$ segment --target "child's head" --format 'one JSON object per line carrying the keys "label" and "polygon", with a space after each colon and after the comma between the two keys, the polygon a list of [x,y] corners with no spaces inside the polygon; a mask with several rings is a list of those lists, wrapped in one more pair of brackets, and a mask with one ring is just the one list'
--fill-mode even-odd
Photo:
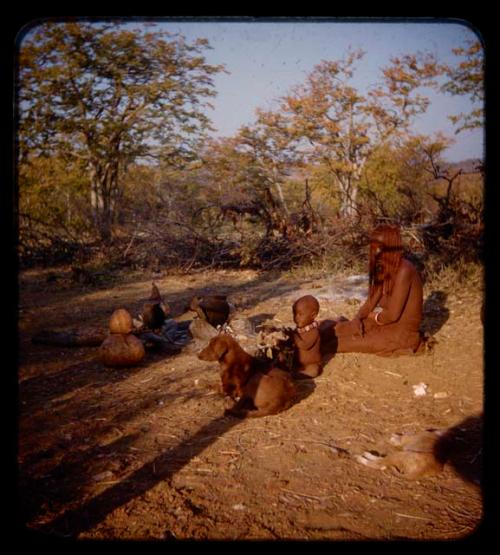
{"label": "child's head", "polygon": [[312,323],[315,319],[319,312],[319,302],[313,295],[307,295],[300,298],[294,303],[292,308],[293,312],[294,321],[298,327],[303,327]]}

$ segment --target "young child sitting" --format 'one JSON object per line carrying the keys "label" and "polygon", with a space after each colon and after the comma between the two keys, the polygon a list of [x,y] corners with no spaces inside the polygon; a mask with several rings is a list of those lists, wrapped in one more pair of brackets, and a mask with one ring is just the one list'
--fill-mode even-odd
{"label": "young child sitting", "polygon": [[315,319],[319,312],[319,304],[316,298],[310,295],[307,295],[300,298],[294,303],[292,308],[294,321],[297,327],[293,332],[292,336],[294,344],[294,370],[296,378],[314,378],[320,375],[323,369],[321,364],[320,341],[320,336],[318,327],[318,323]]}

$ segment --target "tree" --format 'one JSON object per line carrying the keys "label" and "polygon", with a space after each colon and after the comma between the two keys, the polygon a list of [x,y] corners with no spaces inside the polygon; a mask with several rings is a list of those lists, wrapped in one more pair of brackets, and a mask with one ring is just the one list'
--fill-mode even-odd
{"label": "tree", "polygon": [[305,84],[295,88],[290,95],[283,97],[281,104],[282,113],[289,119],[288,130],[296,140],[302,144],[302,153],[307,160],[325,165],[341,192],[341,216],[351,216],[356,213],[358,189],[364,166],[376,149],[396,135],[405,133],[413,117],[426,111],[429,99],[417,93],[417,89],[430,84],[437,71],[433,58],[429,55],[409,55],[391,59],[390,65],[382,69],[382,83],[372,87],[365,97],[350,84],[354,71],[354,64],[364,56],[363,51],[349,51],[343,59],[336,61],[324,61],[317,65],[307,77]]}
{"label": "tree", "polygon": [[200,153],[201,164],[196,172],[196,179],[204,191],[206,202],[220,205],[245,202],[249,199],[247,177],[245,170],[249,164],[249,157],[244,153],[239,151],[237,147],[240,141],[235,137],[216,138],[208,139]]}
{"label": "tree", "polygon": [[442,154],[450,145],[453,141],[439,134],[433,137],[419,135],[411,136],[397,145],[385,145],[375,151],[371,158],[367,161],[360,184],[360,194],[370,212],[378,218],[394,219],[405,225],[418,222],[423,222],[432,216],[433,195],[437,177],[430,175],[432,168],[429,160],[433,160],[444,169],[445,164],[442,159]]}
{"label": "tree", "polygon": [[72,229],[76,233],[80,233],[86,228],[85,223],[84,207],[85,193],[84,189],[86,184],[81,179],[82,170],[77,163],[72,165],[57,157],[34,159],[29,165],[25,165],[19,179],[19,210],[23,217],[28,217],[35,221],[41,221],[59,231],[64,228],[68,230]]}
{"label": "tree", "polygon": [[51,261],[64,259],[65,255],[75,254],[79,244],[89,237],[91,231],[89,223],[87,183],[82,180],[82,170],[78,162],[71,164],[59,157],[38,157],[22,167],[18,177],[19,245],[19,256],[22,264],[31,263],[36,259]]}
{"label": "tree", "polygon": [[[280,112],[266,111],[257,108],[256,113],[257,118],[253,125],[241,127],[237,137],[240,142],[240,148],[247,153],[254,170],[260,176],[260,186],[266,190],[266,194],[284,215],[289,215],[289,210],[283,192],[282,186],[288,174],[291,164],[297,161],[293,140],[288,129],[288,123]],[[278,201],[274,201],[273,188],[276,192]]]}
{"label": "tree", "polygon": [[[274,149],[261,134],[262,129],[258,127],[244,126],[235,137],[208,141],[201,156],[203,164],[198,173],[198,180],[203,183],[207,200],[218,209],[223,217],[231,220],[235,223],[244,216],[263,224],[266,235],[285,226],[286,206],[281,187],[283,176],[283,158],[286,153],[274,144]],[[274,186],[279,194],[273,193]]]}
{"label": "tree", "polygon": [[472,102],[480,103],[479,107],[475,108],[466,114],[462,113],[455,116],[450,116],[450,120],[458,125],[455,134],[468,129],[473,129],[482,127],[484,123],[484,55],[482,46],[479,40],[477,41],[470,41],[467,48],[459,48],[453,49],[454,55],[465,58],[455,66],[447,65],[443,65],[442,69],[449,80],[442,85],[441,90],[446,93],[453,95],[465,95],[469,97]]}
{"label": "tree", "polygon": [[366,162],[359,185],[359,203],[363,209],[369,213],[372,217],[390,219],[401,214],[404,197],[398,189],[401,165],[398,155],[401,150],[388,143],[378,148]]}
{"label": "tree", "polygon": [[122,193],[120,178],[130,163],[142,158],[162,159],[178,165],[193,158],[201,136],[210,126],[204,110],[209,104],[206,99],[214,94],[212,76],[222,70],[222,66],[209,65],[200,53],[209,46],[207,40],[199,39],[188,45],[183,37],[161,32],[143,32],[108,24],[72,23],[44,23],[27,36],[21,45],[19,59],[19,151],[21,163],[28,163],[37,156],[61,156],[69,161],[79,159],[85,166],[90,186],[90,200],[95,224],[103,241],[109,242],[112,236],[112,224],[116,217]]}

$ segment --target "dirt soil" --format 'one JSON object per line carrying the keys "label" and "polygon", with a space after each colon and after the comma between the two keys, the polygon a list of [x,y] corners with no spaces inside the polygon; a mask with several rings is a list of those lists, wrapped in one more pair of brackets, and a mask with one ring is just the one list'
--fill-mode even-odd
{"label": "dirt soil", "polygon": [[[161,540],[165,539],[222,540],[304,540],[459,539],[476,530],[483,516],[481,481],[483,390],[483,327],[479,316],[483,293],[476,287],[454,285],[448,290],[425,289],[424,328],[438,340],[432,351],[421,355],[387,358],[361,354],[338,354],[326,363],[324,374],[313,381],[302,381],[300,400],[287,411],[274,416],[244,420],[224,416],[217,364],[199,361],[192,347],[178,353],[150,352],[137,367],[108,369],[96,359],[98,347],[68,348],[34,344],[30,338],[43,329],[64,330],[86,325],[106,326],[112,310],[124,306],[136,316],[151,291],[152,275],[130,276],[111,288],[85,288],[71,282],[69,273],[31,270],[20,274],[19,343],[18,495],[24,527],[51,537],[103,540]],[[226,293],[241,317],[249,317],[254,324],[269,317],[292,326],[291,304],[301,294],[337,288],[332,278],[304,279],[292,275],[266,274],[249,271],[222,271],[187,275],[153,276],[173,315],[179,315],[193,295],[208,292]],[[451,428],[459,440],[441,474],[410,480],[395,469],[377,470],[359,464],[354,457],[368,450],[384,454],[394,449],[389,443],[390,434],[417,432],[430,428]],[[321,306],[320,318],[355,314],[360,299],[318,296]],[[416,396],[413,386],[426,383],[425,395]]]}

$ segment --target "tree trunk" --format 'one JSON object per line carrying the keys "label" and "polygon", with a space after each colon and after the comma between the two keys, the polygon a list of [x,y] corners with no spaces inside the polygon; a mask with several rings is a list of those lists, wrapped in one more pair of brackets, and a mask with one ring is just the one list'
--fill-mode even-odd
{"label": "tree trunk", "polygon": [[343,216],[350,217],[355,216],[357,212],[357,199],[359,188],[359,184],[366,159],[367,158],[352,162],[352,171],[341,179],[338,175],[337,177],[339,181],[342,193],[342,200],[341,213]]}
{"label": "tree trunk", "polygon": [[279,182],[275,182],[274,184],[278,193],[280,204],[284,211],[284,212],[288,217],[289,213],[288,206],[287,206],[283,193],[281,185]]}
{"label": "tree trunk", "polygon": [[355,215],[357,206],[356,202],[358,190],[358,186],[352,182],[351,177],[346,177],[344,180],[338,179],[340,187],[341,193],[341,204],[340,213],[342,217],[351,217]]}
{"label": "tree trunk", "polygon": [[93,183],[91,189],[91,200],[90,198],[93,221],[101,239],[106,244],[110,244],[112,236],[111,229],[111,213],[109,209],[109,198],[107,199],[103,193],[102,188],[99,183]]}
{"label": "tree trunk", "polygon": [[104,167],[99,165],[91,170],[91,196],[90,200],[93,219],[101,239],[105,244],[109,244],[112,239],[112,225],[115,218],[115,214],[117,203],[119,199],[118,190],[118,175],[117,164],[108,164]]}
{"label": "tree trunk", "polygon": [[71,200],[70,191],[71,190],[67,189],[66,194],[66,225],[70,227],[71,225],[72,214],[71,205]]}
{"label": "tree trunk", "polygon": [[348,198],[348,200],[347,215],[350,217],[354,216],[357,212],[357,200],[358,188],[357,184],[351,184],[350,191]]}

